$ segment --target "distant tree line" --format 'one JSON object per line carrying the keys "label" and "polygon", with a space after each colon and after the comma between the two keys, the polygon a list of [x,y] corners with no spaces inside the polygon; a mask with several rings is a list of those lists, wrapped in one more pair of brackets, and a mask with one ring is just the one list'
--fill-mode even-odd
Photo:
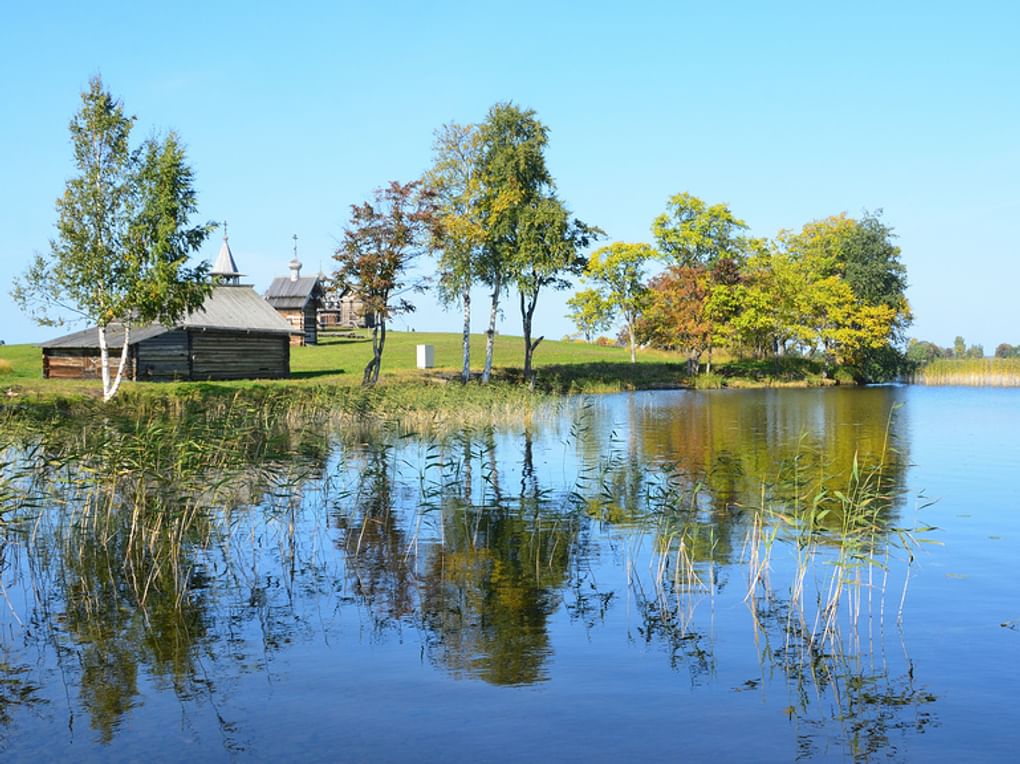
{"label": "distant tree line", "polygon": [[[982,344],[973,344],[968,346],[962,336],[956,336],[952,347],[942,347],[932,342],[911,338],[908,344],[906,357],[914,365],[923,365],[939,359],[978,359],[986,357]],[[1007,343],[1001,343],[995,348],[994,357],[999,358],[1020,358],[1020,344],[1014,345]]]}

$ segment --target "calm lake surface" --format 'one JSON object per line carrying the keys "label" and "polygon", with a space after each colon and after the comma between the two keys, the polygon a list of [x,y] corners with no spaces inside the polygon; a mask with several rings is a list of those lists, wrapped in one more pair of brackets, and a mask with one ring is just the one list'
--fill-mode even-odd
{"label": "calm lake surface", "polygon": [[653,758],[731,761],[850,760],[1015,760],[1020,738],[1016,693],[1020,672],[1020,390],[880,387],[865,389],[647,392],[572,399],[520,425],[436,439],[394,433],[369,439],[305,431],[292,459],[260,462],[226,475],[202,474],[198,487],[166,486],[139,464],[130,490],[24,445],[1,454],[0,595],[0,751],[6,761],[218,760],[429,761],[615,761]]}

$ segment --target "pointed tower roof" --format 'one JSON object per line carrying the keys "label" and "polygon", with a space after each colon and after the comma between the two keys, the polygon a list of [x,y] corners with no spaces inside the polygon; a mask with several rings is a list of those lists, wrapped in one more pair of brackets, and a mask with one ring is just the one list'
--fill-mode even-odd
{"label": "pointed tower roof", "polygon": [[241,274],[238,270],[230,249],[226,222],[224,222],[224,235],[222,244],[216,261],[210,273],[211,276],[218,277],[223,281],[227,283],[238,284]]}

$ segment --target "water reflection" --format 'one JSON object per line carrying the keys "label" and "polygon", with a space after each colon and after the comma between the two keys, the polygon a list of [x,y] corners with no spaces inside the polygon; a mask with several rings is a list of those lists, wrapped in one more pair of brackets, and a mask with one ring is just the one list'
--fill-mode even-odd
{"label": "water reflection", "polygon": [[[69,714],[85,713],[99,746],[110,746],[153,697],[170,694],[196,718],[211,716],[227,750],[258,749],[258,729],[242,725],[233,689],[259,673],[275,683],[299,680],[282,667],[315,644],[345,638],[338,624],[350,609],[368,619],[370,643],[417,643],[428,665],[451,677],[502,687],[558,682],[553,663],[597,633],[620,628],[616,612],[634,609],[633,640],[666,649],[665,669],[686,670],[693,688],[715,685],[738,644],[752,645],[762,673],[744,689],[785,688],[801,756],[829,755],[832,742],[854,759],[895,751],[894,734],[925,731],[936,697],[916,680],[909,659],[887,659],[910,553],[901,536],[908,411],[893,412],[901,396],[892,388],[846,393],[664,393],[579,400],[524,429],[418,438],[392,434],[357,443],[318,427],[296,427],[293,418],[270,423],[270,434],[252,440],[250,424],[204,423],[200,441],[192,427],[148,428],[143,435],[119,422],[75,431],[71,423],[41,441],[30,433],[6,445],[4,488],[10,500],[1,558],[7,608],[0,665],[0,726],[60,694],[29,676],[26,644],[41,652],[73,690]],[[745,607],[746,624],[729,624],[721,642],[716,613]],[[554,628],[561,618],[574,625],[579,641],[568,641]]]}

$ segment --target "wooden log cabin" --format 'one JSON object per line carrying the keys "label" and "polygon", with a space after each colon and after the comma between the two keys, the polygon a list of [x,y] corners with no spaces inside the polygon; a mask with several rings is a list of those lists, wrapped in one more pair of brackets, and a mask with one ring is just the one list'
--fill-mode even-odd
{"label": "wooden log cabin", "polygon": [[[201,308],[188,316],[179,325],[168,327],[156,324],[130,328],[129,353],[125,377],[139,381],[202,380],[220,380],[287,377],[290,373],[290,343],[294,330],[251,286],[242,285],[225,236],[218,260],[211,273],[219,282]],[[97,378],[101,376],[98,328],[90,328],[43,343],[43,375],[47,378]],[[112,369],[119,363],[124,328],[114,323],[108,327],[107,335]]]}
{"label": "wooden log cabin", "polygon": [[327,293],[324,298],[322,306],[319,311],[318,320],[320,327],[339,328],[372,328],[374,324],[374,315],[366,310],[360,294],[348,286],[338,292]]}
{"label": "wooden log cabin", "polygon": [[324,290],[321,276],[301,277],[300,272],[302,265],[298,259],[295,246],[295,255],[289,264],[291,276],[274,278],[265,296],[267,301],[291,326],[296,331],[291,337],[291,343],[295,345],[313,345],[318,343],[318,318],[322,305]]}

